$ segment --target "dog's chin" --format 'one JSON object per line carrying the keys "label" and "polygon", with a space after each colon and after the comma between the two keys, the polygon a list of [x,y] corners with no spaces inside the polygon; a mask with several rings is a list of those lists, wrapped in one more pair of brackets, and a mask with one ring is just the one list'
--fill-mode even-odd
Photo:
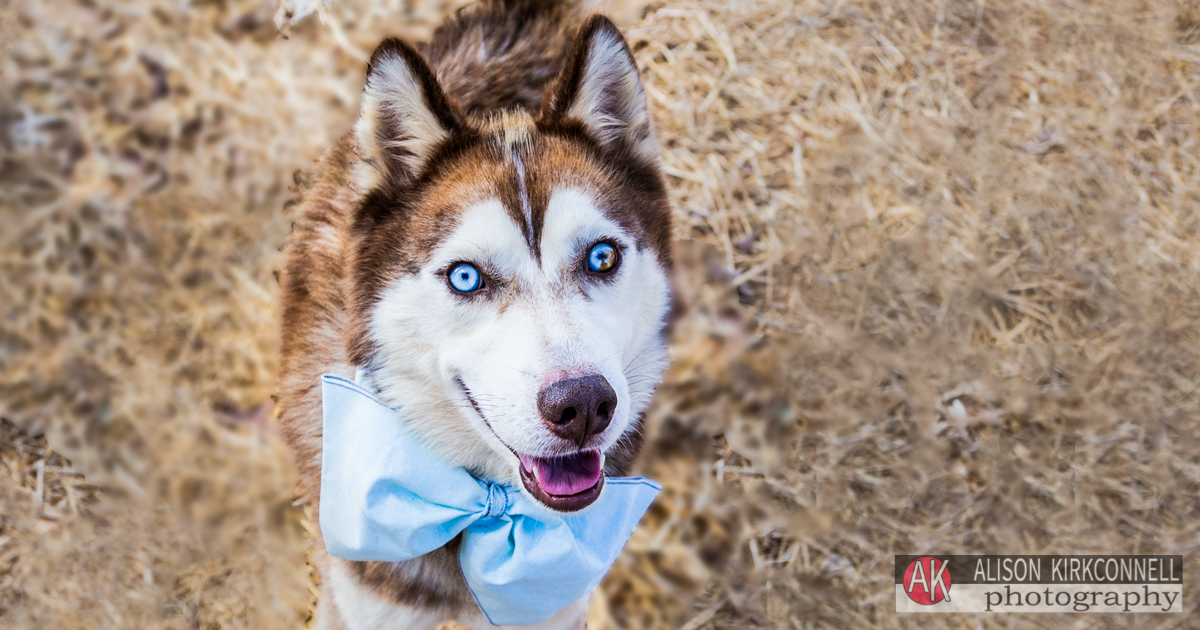
{"label": "dog's chin", "polygon": [[520,478],[527,491],[538,501],[552,509],[564,512],[574,512],[590,506],[599,497],[604,484],[603,464],[604,457],[600,450],[587,450],[567,455],[554,457],[536,457],[518,454],[520,462]]}

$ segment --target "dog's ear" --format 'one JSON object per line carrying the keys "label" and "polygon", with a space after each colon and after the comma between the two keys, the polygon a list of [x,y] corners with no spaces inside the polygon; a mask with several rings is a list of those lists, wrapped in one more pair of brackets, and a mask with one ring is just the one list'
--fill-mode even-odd
{"label": "dog's ear", "polygon": [[355,172],[355,182],[363,194],[386,183],[403,183],[417,176],[439,144],[464,128],[463,117],[447,99],[434,74],[420,54],[410,45],[398,39],[391,38],[382,42],[375,50],[369,62],[360,115],[354,129],[360,160]]}
{"label": "dog's ear", "polygon": [[538,123],[544,126],[581,126],[584,132],[604,150],[640,159],[653,164],[658,163],[659,147],[653,132],[648,104],[635,61],[625,40],[615,25],[602,15],[594,15],[580,28],[560,74],[548,92]]}

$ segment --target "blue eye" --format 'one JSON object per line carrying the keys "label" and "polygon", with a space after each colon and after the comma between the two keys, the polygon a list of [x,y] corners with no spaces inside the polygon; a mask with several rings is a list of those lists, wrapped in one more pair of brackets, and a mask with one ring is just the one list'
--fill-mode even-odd
{"label": "blue eye", "polygon": [[458,263],[450,271],[448,275],[448,280],[452,288],[461,293],[469,293],[482,288],[483,284],[481,274],[477,268],[467,263]]}
{"label": "blue eye", "polygon": [[619,256],[618,251],[612,244],[601,242],[593,246],[588,255],[588,267],[590,271],[597,273],[607,273],[616,269],[619,262]]}

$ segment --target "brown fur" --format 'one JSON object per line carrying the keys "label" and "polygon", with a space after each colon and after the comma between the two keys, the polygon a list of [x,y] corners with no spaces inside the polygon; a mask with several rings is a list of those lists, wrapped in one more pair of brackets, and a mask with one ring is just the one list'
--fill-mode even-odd
{"label": "brown fur", "polygon": [[492,0],[469,5],[446,20],[422,52],[436,72],[443,89],[462,110],[473,116],[497,110],[521,108],[531,112],[538,112],[545,87],[557,76],[563,60],[562,52],[567,48],[580,20],[578,13],[566,4],[552,0]]}
{"label": "brown fur", "polygon": [[[384,183],[372,191],[355,191],[351,175],[363,152],[349,132],[326,154],[314,170],[315,183],[302,193],[281,279],[283,317],[279,412],[284,436],[296,451],[301,491],[311,521],[317,522],[320,483],[321,417],[320,374],[352,375],[354,365],[367,365],[373,350],[367,331],[367,317],[387,279],[419,269],[429,251],[456,225],[459,211],[473,201],[492,196],[500,198],[520,225],[525,226],[512,159],[515,150],[525,165],[534,234],[525,234],[536,249],[550,191],[562,184],[589,185],[615,222],[657,250],[663,266],[669,266],[670,212],[658,167],[632,156],[624,145],[603,147],[576,122],[565,119],[562,107],[576,91],[590,33],[615,27],[599,16],[586,21],[555,3],[536,0],[495,0],[473,5],[450,17],[421,55],[397,39],[384,42],[373,57],[372,66],[383,53],[404,57],[425,89],[425,101],[451,134],[418,171],[405,170],[404,156],[388,156]],[[456,564],[457,540],[443,549],[403,563],[352,562],[351,573],[383,598],[409,606],[458,610],[475,605]],[[640,446],[641,430],[633,430],[607,458],[609,474],[626,474]],[[378,133],[404,133],[385,120]],[[572,31],[582,34],[566,56]],[[482,47],[491,57],[485,64],[476,53]],[[318,557],[340,563],[319,549]]]}
{"label": "brown fur", "polygon": [[[357,365],[367,365],[374,350],[367,331],[369,314],[387,280],[399,273],[412,273],[426,263],[429,250],[457,225],[457,211],[473,202],[489,197],[500,197],[519,225],[526,225],[517,202],[517,187],[500,134],[480,134],[443,151],[419,179],[401,188],[376,190],[363,201],[361,214],[369,216],[354,227],[363,230],[351,263],[355,282],[350,305],[350,359]],[[664,265],[669,265],[670,216],[662,183],[656,172],[647,173],[620,165],[599,152],[592,142],[568,127],[560,125],[551,132],[531,135],[520,150],[528,177],[533,233],[525,235],[530,242],[538,243],[551,190],[566,184],[600,184],[595,193],[612,219],[631,234],[645,236],[660,254]]]}

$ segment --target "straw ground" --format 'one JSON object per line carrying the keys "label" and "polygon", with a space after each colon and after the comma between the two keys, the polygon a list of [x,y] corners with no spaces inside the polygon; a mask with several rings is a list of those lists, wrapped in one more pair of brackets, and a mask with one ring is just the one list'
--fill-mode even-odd
{"label": "straw ground", "polygon": [[[593,628],[1188,627],[1196,616],[899,617],[892,612],[891,553],[1175,553],[1194,567],[1200,536],[1200,236],[1198,158],[1200,6],[1195,1],[757,0],[729,3],[682,0],[617,7],[652,98],[677,210],[681,287],[689,312],[674,332],[674,362],[653,408],[641,471],[663,482],[665,490],[600,590],[591,614]],[[312,603],[302,512],[292,504],[294,470],[273,424],[271,398],[277,355],[276,251],[288,234],[288,186],[354,118],[365,55],[383,35],[425,38],[453,3],[345,0],[299,20],[277,36],[273,1],[0,2],[0,414],[0,624],[16,628],[296,628],[306,622]],[[1183,599],[1191,612],[1200,596],[1192,579]]]}

